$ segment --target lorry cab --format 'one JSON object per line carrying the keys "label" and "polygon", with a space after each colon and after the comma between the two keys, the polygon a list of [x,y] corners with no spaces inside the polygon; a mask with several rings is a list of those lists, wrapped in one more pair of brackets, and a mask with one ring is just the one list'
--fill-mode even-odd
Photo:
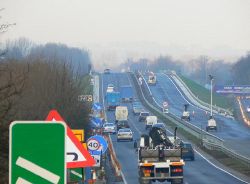
{"label": "lorry cab", "polygon": [[150,128],[155,124],[157,124],[157,116],[147,116],[145,121],[146,129]]}
{"label": "lorry cab", "polygon": [[210,119],[208,121],[207,128],[206,126],[206,131],[213,130],[217,131],[217,127],[215,119],[214,120],[211,116]]}

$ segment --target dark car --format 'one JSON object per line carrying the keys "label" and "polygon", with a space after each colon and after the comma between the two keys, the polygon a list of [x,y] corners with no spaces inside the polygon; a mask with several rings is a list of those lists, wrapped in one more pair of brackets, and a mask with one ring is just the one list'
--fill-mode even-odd
{"label": "dark car", "polygon": [[180,145],[182,149],[182,157],[185,161],[185,159],[189,159],[193,161],[194,160],[195,160],[194,150],[191,143],[181,142]]}
{"label": "dark car", "polygon": [[127,120],[121,120],[123,121],[118,121],[117,124],[117,131],[122,128],[129,128],[129,125]]}
{"label": "dark car", "polygon": [[148,113],[150,112],[141,112],[139,116],[139,121],[142,122],[140,121],[145,121],[147,116],[151,115]]}
{"label": "dark car", "polygon": [[104,72],[104,74],[110,74],[110,69],[105,69]]}

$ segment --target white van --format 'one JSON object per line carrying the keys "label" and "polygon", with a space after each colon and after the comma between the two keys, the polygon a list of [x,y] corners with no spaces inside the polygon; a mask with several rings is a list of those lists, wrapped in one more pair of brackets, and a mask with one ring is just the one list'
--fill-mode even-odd
{"label": "white van", "polygon": [[148,128],[150,128],[155,124],[157,123],[157,116],[147,116],[145,122],[146,126],[146,130]]}
{"label": "white van", "polygon": [[115,110],[115,114],[116,122],[124,120],[127,120],[128,118],[128,110],[127,106],[117,106]]}

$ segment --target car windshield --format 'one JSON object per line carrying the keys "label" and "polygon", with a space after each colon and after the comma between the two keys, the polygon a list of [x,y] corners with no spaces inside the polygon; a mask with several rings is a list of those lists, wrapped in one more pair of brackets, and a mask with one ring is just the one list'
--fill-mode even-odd
{"label": "car windshield", "polygon": [[104,125],[105,127],[110,126],[114,126],[114,124],[112,123],[108,123]]}
{"label": "car windshield", "polygon": [[129,129],[120,129],[119,132],[131,132],[131,130]]}
{"label": "car windshield", "polygon": [[141,116],[149,116],[149,113],[147,112],[143,112],[142,114],[141,112]]}
{"label": "car windshield", "polygon": [[183,148],[192,148],[191,144],[184,143],[183,146]]}

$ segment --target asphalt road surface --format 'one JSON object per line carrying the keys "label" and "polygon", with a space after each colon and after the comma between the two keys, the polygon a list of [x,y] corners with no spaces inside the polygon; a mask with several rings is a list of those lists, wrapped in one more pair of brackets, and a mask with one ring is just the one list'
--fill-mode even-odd
{"label": "asphalt road surface", "polygon": [[[229,184],[244,183],[222,171],[214,167],[198,154],[195,154],[195,161],[185,161],[184,172],[184,183],[197,184]],[[111,135],[112,140],[116,155],[120,163],[123,175],[125,179],[125,183],[132,184],[138,183],[137,153],[135,151],[133,147],[133,142],[116,142],[116,135]],[[115,85],[117,91],[119,91],[120,86],[132,84],[129,79],[128,75],[125,73],[113,73],[109,74],[105,74],[101,76],[100,81],[102,91],[100,96],[101,98],[105,95],[107,86],[111,83]],[[134,139],[139,139],[140,135],[146,132],[144,123],[138,121],[138,116],[133,115],[132,111],[132,107],[131,103],[125,103],[121,105],[125,105],[128,106],[129,112],[129,123],[131,128],[134,133]],[[106,111],[107,119],[110,122],[114,122],[115,118],[114,111]],[[136,92],[134,88],[134,93],[136,98]]]}

